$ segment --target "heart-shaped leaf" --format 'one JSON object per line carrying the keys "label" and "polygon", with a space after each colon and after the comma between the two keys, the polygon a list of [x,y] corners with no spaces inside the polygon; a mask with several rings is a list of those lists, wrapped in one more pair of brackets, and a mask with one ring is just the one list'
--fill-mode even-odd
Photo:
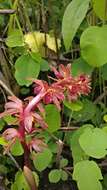
{"label": "heart-shaped leaf", "polygon": [[82,133],[79,139],[79,142],[81,147],[87,155],[88,155],[95,158],[103,158],[106,154],[107,156],[107,133],[101,129],[99,128],[93,128],[95,129],[90,128],[86,128],[83,134]]}
{"label": "heart-shaped leaf", "polygon": [[23,85],[30,86],[28,85],[32,84],[32,81],[29,79],[33,78],[37,78],[39,74],[40,70],[40,64],[36,61],[34,60],[30,54],[25,54],[27,55],[23,55],[18,58],[15,63],[15,77],[18,83],[18,84],[22,86]]}
{"label": "heart-shaped leaf", "polygon": [[38,171],[42,171],[47,168],[50,163],[52,158],[52,154],[50,150],[51,149],[45,149],[42,153],[38,153],[33,155],[33,162],[35,167]]}
{"label": "heart-shaped leaf", "polygon": [[74,166],[73,179],[77,181],[77,183],[79,190],[102,190],[102,186],[99,180],[102,180],[103,179],[100,168],[97,165],[94,161],[91,161],[86,160],[79,162]]}
{"label": "heart-shaped leaf", "polygon": [[83,33],[80,40],[81,54],[84,60],[90,65],[94,67],[99,67],[107,63],[107,50],[106,52],[107,48],[107,25],[105,25],[101,27],[95,26],[91,26],[86,29]]}
{"label": "heart-shaped leaf", "polygon": [[21,30],[16,29],[12,31],[11,32],[8,36],[6,40],[6,45],[10,47],[15,47],[19,46],[20,48],[20,46],[24,46],[24,42],[23,35],[20,31]]}

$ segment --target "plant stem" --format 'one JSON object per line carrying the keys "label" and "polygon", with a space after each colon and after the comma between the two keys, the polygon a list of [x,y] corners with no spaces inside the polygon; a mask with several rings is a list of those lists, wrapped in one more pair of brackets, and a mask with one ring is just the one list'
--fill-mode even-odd
{"label": "plant stem", "polygon": [[22,142],[21,143],[23,147],[24,151],[24,165],[30,168],[30,153],[28,147],[26,143],[25,134],[25,130],[24,121],[23,119],[20,123],[19,130],[19,132],[22,138]]}
{"label": "plant stem", "polygon": [[12,96],[16,96],[14,94],[7,86],[2,80],[0,80],[0,84],[6,91],[6,92]]}
{"label": "plant stem", "polygon": [[31,168],[30,161],[30,153],[26,143],[26,141],[23,142],[24,154],[24,165],[28,167],[29,168]]}
{"label": "plant stem", "polygon": [[0,9],[0,14],[14,14],[15,12],[15,10],[11,9],[2,9],[4,10]]}
{"label": "plant stem", "polygon": [[42,90],[38,95],[31,100],[25,109],[25,115],[29,114],[29,113],[37,104],[45,95],[47,93],[43,93]]}
{"label": "plant stem", "polygon": [[9,151],[8,155],[12,161],[13,161],[15,165],[18,170],[22,171],[19,165],[12,155],[11,154]]}

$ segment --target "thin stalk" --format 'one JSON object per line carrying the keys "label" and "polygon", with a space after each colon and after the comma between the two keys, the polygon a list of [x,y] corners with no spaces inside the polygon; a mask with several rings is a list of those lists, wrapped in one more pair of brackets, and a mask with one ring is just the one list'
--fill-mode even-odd
{"label": "thin stalk", "polygon": [[26,141],[24,141],[22,145],[23,145],[24,151],[24,165],[28,167],[29,168],[31,168],[30,159],[30,152],[27,146]]}
{"label": "thin stalk", "polygon": [[32,26],[30,22],[29,15],[28,17],[27,9],[25,5],[23,0],[20,1],[23,8],[23,13],[24,11],[25,18],[27,22],[30,32],[32,32],[32,35],[34,39],[35,43],[35,47],[37,47],[39,51],[39,49],[37,39],[33,31]]}
{"label": "thin stalk", "polygon": [[99,86],[100,94],[102,94],[102,80],[101,73],[101,69],[99,67]]}
{"label": "thin stalk", "polygon": [[[10,33],[13,27],[12,27],[14,19],[15,14],[14,14],[10,16],[9,24],[8,33]],[[16,10],[18,5],[18,0],[15,0],[13,4],[13,6],[10,0],[9,3],[10,1],[10,5],[11,9],[12,9]]]}
{"label": "thin stalk", "polygon": [[17,161],[15,159],[11,154],[9,151],[8,154],[7,154],[14,163],[17,169],[21,171],[22,171],[22,170],[19,165]]}
{"label": "thin stalk", "polygon": [[103,25],[107,24],[106,23],[107,13],[107,0],[105,0],[105,12],[104,16]]}
{"label": "thin stalk", "polygon": [[14,14],[15,12],[15,10],[11,9],[0,9],[0,14]]}
{"label": "thin stalk", "polygon": [[12,96],[16,96],[14,94],[7,86],[2,80],[0,80],[0,84],[6,91],[6,92]]}
{"label": "thin stalk", "polygon": [[45,34],[45,57],[47,57],[48,50],[47,52],[48,49],[47,48],[47,34],[46,36],[47,32],[47,25],[45,24],[47,24],[46,20],[45,9],[44,2],[45,1],[41,0],[41,10],[42,18],[43,30]]}
{"label": "thin stalk", "polygon": [[46,93],[43,93],[41,90],[41,93],[40,93],[35,97],[31,100],[25,109],[25,115],[26,115],[32,110],[34,106],[36,106],[37,103],[44,97]]}
{"label": "thin stalk", "polygon": [[105,95],[104,98],[104,103],[106,106],[106,92],[105,94],[106,88],[105,89],[106,85],[105,87],[105,81],[103,79],[102,83],[103,81],[103,90]]}
{"label": "thin stalk", "polygon": [[23,119],[20,123],[19,128],[19,132],[22,138],[21,144],[22,144],[24,151],[24,165],[30,168],[30,153],[28,147],[26,143],[25,132],[25,128],[24,121]]}

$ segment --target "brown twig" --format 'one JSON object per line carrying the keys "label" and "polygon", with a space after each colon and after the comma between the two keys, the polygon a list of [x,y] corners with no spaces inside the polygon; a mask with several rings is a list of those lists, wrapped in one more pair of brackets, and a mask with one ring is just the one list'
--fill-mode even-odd
{"label": "brown twig", "polygon": [[15,159],[10,152],[7,154],[14,163],[17,169],[21,171],[21,169],[19,165]]}
{"label": "brown twig", "polygon": [[[102,161],[104,162],[98,164],[98,165],[101,169],[103,167],[107,167],[107,162],[106,162]],[[68,170],[69,171],[73,171],[74,169],[74,167],[72,166],[70,167],[66,167],[63,169],[67,171]]]}
{"label": "brown twig", "polygon": [[16,10],[10,9],[0,9],[0,14],[13,14],[17,11]]}
{"label": "brown twig", "polygon": [[64,132],[73,131],[79,129],[79,127],[63,127],[58,130],[62,131],[66,131]]}
{"label": "brown twig", "polygon": [[101,101],[106,95],[107,97],[107,89],[104,89],[104,92],[99,96],[97,98],[93,103],[96,104],[100,102],[98,101]]}
{"label": "brown twig", "polygon": [[14,94],[7,86],[2,80],[0,80],[0,84],[6,91],[9,95],[14,96],[16,96]]}
{"label": "brown twig", "polygon": [[7,101],[6,96],[4,90],[3,91],[2,87],[0,87],[0,90],[4,98],[5,104]]}
{"label": "brown twig", "polygon": [[64,144],[59,138],[59,141],[57,141],[58,146],[57,150],[56,161],[56,165],[58,168],[60,161],[61,155],[63,148]]}

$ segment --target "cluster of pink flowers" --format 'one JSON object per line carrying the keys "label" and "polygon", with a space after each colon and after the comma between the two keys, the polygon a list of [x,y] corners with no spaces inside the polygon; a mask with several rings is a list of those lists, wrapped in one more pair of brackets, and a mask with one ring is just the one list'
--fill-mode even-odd
{"label": "cluster of pink flowers", "polygon": [[18,129],[14,128],[8,128],[8,129],[4,131],[3,135],[6,141],[10,142],[11,143],[6,147],[6,151],[8,151],[10,147],[10,144],[11,144],[18,138],[22,144],[25,143],[30,151],[35,150],[36,152],[41,151],[42,151],[45,146],[46,146],[42,139],[40,139],[36,138],[36,136],[32,138],[30,142],[25,142],[25,138],[27,134],[32,134],[39,131],[44,130],[48,127],[46,123],[44,118],[45,116],[44,104],[48,104],[52,103],[55,104],[59,111],[61,110],[61,103],[66,99],[69,101],[73,101],[77,100],[80,95],[88,95],[90,91],[90,79],[88,76],[82,75],[77,77],[73,77],[71,74],[71,66],[69,63],[67,66],[61,65],[60,64],[59,69],[58,71],[55,67],[51,67],[52,72],[53,71],[56,78],[49,78],[53,79],[53,83],[49,85],[46,81],[38,80],[34,80],[35,85],[34,88],[34,92],[35,96],[27,98],[23,101],[14,96],[8,98],[9,100],[10,101],[5,104],[5,111],[2,113],[0,113],[0,118],[4,117],[6,115],[12,115],[16,117],[17,121]]}

